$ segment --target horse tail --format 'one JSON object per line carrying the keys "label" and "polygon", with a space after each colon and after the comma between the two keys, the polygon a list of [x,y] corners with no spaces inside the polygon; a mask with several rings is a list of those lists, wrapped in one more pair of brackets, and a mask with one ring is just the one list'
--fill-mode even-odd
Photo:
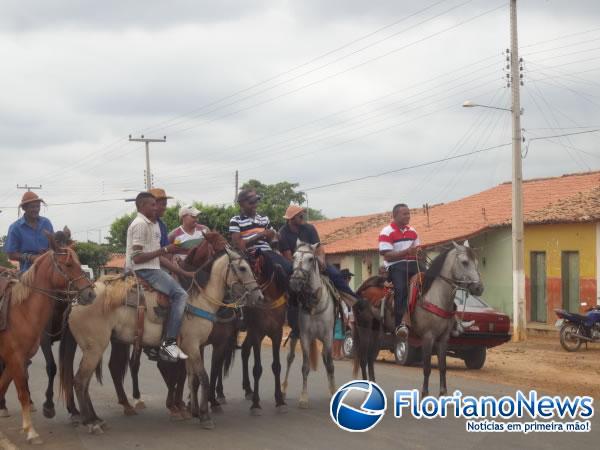
{"label": "horse tail", "polygon": [[368,350],[366,345],[361,342],[361,328],[364,330],[371,330],[370,306],[369,300],[359,299],[353,306],[354,317],[353,338],[353,377],[357,379],[361,359]]}
{"label": "horse tail", "polygon": [[77,343],[68,325],[64,327],[59,346],[59,368],[60,386],[59,395],[63,396],[67,404],[72,403],[73,399],[74,373],[74,360],[77,347]]}
{"label": "horse tail", "polygon": [[227,377],[229,376],[229,372],[233,365],[237,346],[238,330],[237,330],[229,336],[227,347],[225,352],[223,364],[224,372],[224,376]]}
{"label": "horse tail", "polygon": [[310,368],[312,371],[316,371],[318,367],[318,353],[317,342],[316,340],[312,340],[310,344],[309,354]]}

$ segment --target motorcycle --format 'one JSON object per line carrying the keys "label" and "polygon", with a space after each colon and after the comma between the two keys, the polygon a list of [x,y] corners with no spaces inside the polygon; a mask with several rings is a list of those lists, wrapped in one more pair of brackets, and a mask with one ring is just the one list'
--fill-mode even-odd
{"label": "motorcycle", "polygon": [[561,309],[554,309],[558,319],[554,325],[560,329],[560,342],[562,347],[569,352],[574,352],[578,350],[583,342],[600,343],[600,306],[595,306],[587,311],[585,315],[574,313]]}

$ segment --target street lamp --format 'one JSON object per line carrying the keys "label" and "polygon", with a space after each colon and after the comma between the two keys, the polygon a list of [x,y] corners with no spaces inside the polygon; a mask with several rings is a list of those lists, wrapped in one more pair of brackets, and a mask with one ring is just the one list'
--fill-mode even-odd
{"label": "street lamp", "polygon": [[[520,116],[524,113],[520,106],[519,87],[519,81],[513,81],[512,109],[478,104],[471,101],[465,101],[462,107],[482,107],[506,111],[510,112],[512,117],[512,214],[511,222],[513,285],[513,341],[520,341],[526,339],[526,316],[525,293],[524,254],[524,221],[522,183],[522,165]],[[517,53],[514,47],[512,57]],[[517,79],[513,70],[513,80]],[[511,8],[514,6],[511,1]],[[511,63],[516,64],[516,60]]]}

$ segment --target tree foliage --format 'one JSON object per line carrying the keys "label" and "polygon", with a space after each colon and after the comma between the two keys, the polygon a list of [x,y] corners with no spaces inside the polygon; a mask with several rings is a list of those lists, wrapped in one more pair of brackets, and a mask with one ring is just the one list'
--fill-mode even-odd
{"label": "tree foliage", "polygon": [[81,263],[88,266],[93,269],[94,273],[98,275],[100,267],[104,266],[110,258],[111,251],[108,246],[89,241],[87,242],[77,242],[75,248],[77,254]]}
{"label": "tree foliage", "polygon": [[4,244],[6,240],[6,236],[0,236],[0,266],[10,268],[14,268],[14,266],[9,262],[7,254],[3,251],[4,247]]}

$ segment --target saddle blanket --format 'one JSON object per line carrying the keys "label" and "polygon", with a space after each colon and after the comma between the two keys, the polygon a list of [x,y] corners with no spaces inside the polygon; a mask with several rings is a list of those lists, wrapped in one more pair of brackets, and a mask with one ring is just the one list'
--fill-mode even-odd
{"label": "saddle blanket", "polygon": [[423,272],[419,272],[410,279],[409,286],[409,302],[408,306],[409,314],[413,313],[416,307],[419,296],[422,290],[423,285],[425,277]]}

